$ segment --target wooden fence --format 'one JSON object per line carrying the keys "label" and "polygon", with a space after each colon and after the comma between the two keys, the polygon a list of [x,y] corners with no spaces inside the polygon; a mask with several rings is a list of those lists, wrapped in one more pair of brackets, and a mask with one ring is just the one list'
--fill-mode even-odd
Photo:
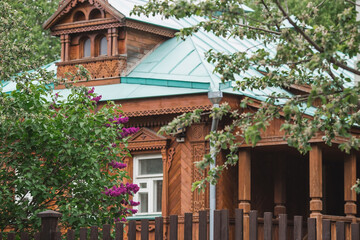
{"label": "wooden fence", "polygon": [[[295,216],[293,221],[288,221],[287,214],[280,214],[278,219],[274,219],[272,213],[266,211],[263,218],[258,217],[257,211],[251,211],[249,215],[244,216],[242,209],[235,209],[235,218],[229,219],[229,210],[216,210],[214,213],[214,240],[226,240],[230,239],[241,240],[256,240],[260,239],[267,240],[301,240],[305,239],[312,240],[316,240],[316,219],[312,218],[308,218],[306,224],[303,220],[303,216]],[[198,234],[194,238],[193,225],[193,213],[186,213],[184,216],[183,234],[179,234],[178,215],[172,215],[167,219],[169,226],[169,231],[164,231],[164,217],[159,217],[155,218],[155,228],[153,238],[149,239],[149,220],[145,219],[141,219],[141,227],[140,234],[137,234],[136,224],[136,220],[130,220],[127,224],[125,233],[124,228],[124,224],[116,222],[115,229],[111,229],[110,225],[103,225],[101,230],[96,226],[88,228],[79,228],[79,240],[98,240],[100,235],[105,240],[121,240],[125,239],[132,240],[138,239],[145,240],[157,240],[166,239],[175,240],[179,239],[179,235],[183,236],[182,239],[187,240],[197,239],[204,240],[208,240],[208,211],[199,211]],[[17,239],[26,240],[32,239],[41,240],[58,240],[60,239],[75,240],[75,231],[71,229],[63,236],[58,230],[57,223],[62,214],[52,211],[46,211],[38,215],[42,220],[42,224],[41,231],[31,238],[28,233],[21,233],[17,235],[14,233],[0,233],[0,240],[13,240]],[[341,221],[336,222],[336,230],[332,232],[330,220],[322,220],[322,240],[329,240],[333,239],[340,240],[350,239],[351,240],[359,240],[359,223],[350,223],[350,236],[345,236],[345,223]],[[248,231],[249,235],[244,238],[244,221],[248,221]],[[111,233],[116,237],[112,238]],[[230,232],[230,225],[232,230]]]}

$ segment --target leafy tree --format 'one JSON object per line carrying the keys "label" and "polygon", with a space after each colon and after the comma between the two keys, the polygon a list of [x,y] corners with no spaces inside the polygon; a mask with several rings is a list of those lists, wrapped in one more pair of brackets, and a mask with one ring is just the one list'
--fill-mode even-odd
{"label": "leafy tree", "polygon": [[[222,169],[236,163],[238,158],[236,153],[239,146],[244,143],[255,145],[261,138],[261,132],[277,117],[285,120],[281,127],[289,146],[297,148],[302,154],[312,149],[309,140],[320,133],[326,144],[331,145],[334,138],[339,137],[346,139],[339,147],[348,153],[353,148],[359,150],[360,140],[351,130],[360,125],[359,97],[360,89],[357,84],[349,84],[350,80],[349,76],[360,75],[355,59],[359,51],[360,35],[358,30],[359,24],[356,20],[355,2],[346,0],[301,1],[281,0],[258,0],[254,13],[244,13],[241,4],[251,1],[224,1],[212,0],[198,1],[176,0],[150,0],[145,6],[136,6],[133,13],[149,15],[160,14],[166,17],[182,18],[195,15],[203,18],[199,24],[181,30],[178,34],[179,38],[184,38],[198,31],[212,32],[216,35],[225,38],[253,39],[258,42],[259,49],[249,48],[244,52],[236,51],[232,53],[216,52],[211,50],[206,53],[207,61],[215,65],[214,71],[222,75],[222,81],[234,81],[235,90],[254,89],[264,89],[270,87],[276,87],[290,91],[281,93],[274,92],[266,96],[266,100],[255,110],[249,111],[251,99],[244,98],[240,105],[242,110],[234,111],[226,104],[214,109],[210,115],[221,118],[230,117],[234,121],[220,131],[214,132],[208,136],[217,154],[222,149],[230,149],[226,162],[210,171],[207,178],[194,184],[194,188],[205,186],[206,181],[215,183]],[[199,119],[201,110],[180,116],[160,131],[173,135],[178,128],[191,124]],[[264,75],[246,77],[239,81],[235,81],[235,76],[245,72],[253,67]],[[197,165],[204,170],[213,160],[209,154]],[[309,91],[293,91],[293,86]]]}
{"label": "leafy tree", "polygon": [[[123,169],[127,165],[122,162],[122,158],[128,154],[127,147],[127,136],[137,131],[137,128],[124,128],[124,123],[128,121],[127,117],[121,116],[121,110],[112,102],[97,110],[97,102],[102,98],[94,93],[94,89],[88,89],[84,87],[69,87],[70,94],[66,97],[53,92],[53,85],[60,82],[53,80],[53,73],[39,71],[31,74],[24,74],[13,78],[17,85],[17,90],[7,94],[0,90],[0,232],[6,228],[14,227],[19,231],[25,229],[38,230],[40,221],[36,214],[49,208],[60,211],[63,215],[61,219],[62,226],[77,228],[83,226],[99,225],[121,221],[124,216],[131,214],[136,211],[127,207],[140,204],[129,199],[131,195],[135,194],[139,189],[136,184],[124,184],[123,180],[129,177]],[[82,67],[79,74],[71,76],[72,80],[78,77],[86,77],[86,71]]]}
{"label": "leafy tree", "polygon": [[59,39],[50,35],[50,32],[42,30],[42,24],[52,13],[56,11],[58,0],[21,0],[17,1],[9,0],[2,0],[0,3],[0,9],[1,13],[0,18],[0,80],[4,80],[17,73],[35,68],[58,59],[60,51],[60,46]]}

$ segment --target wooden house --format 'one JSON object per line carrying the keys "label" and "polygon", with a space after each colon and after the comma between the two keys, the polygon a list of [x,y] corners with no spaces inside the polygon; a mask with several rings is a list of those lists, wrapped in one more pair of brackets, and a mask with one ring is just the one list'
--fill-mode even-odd
{"label": "wooden house", "polygon": [[[221,52],[244,51],[249,48],[257,49],[262,44],[252,40],[226,39],[201,31],[183,41],[173,36],[180,29],[197,23],[199,19],[195,17],[177,20],[154,17],[135,16],[130,14],[134,5],[145,3],[141,0],[62,0],[58,9],[42,26],[61,39],[61,60],[44,67],[56,70],[57,77],[64,77],[66,72],[75,71],[75,66],[81,64],[90,71],[91,81],[78,83],[88,86],[95,86],[95,92],[102,95],[102,101],[112,100],[120,105],[126,116],[131,118],[129,125],[142,128],[130,140],[129,148],[133,157],[124,160],[128,165],[127,169],[134,181],[140,185],[141,189],[137,197],[141,202],[136,219],[147,218],[152,219],[156,216],[182,215],[187,212],[192,212],[196,215],[197,211],[209,208],[208,191],[201,193],[191,191],[191,184],[202,176],[198,169],[194,166],[194,162],[201,160],[204,154],[209,151],[209,144],[204,138],[210,132],[211,121],[205,115],[201,122],[185,129],[178,137],[169,137],[156,134],[159,128],[180,114],[200,108],[209,111],[212,105],[208,98],[209,89],[220,89],[224,94],[222,102],[228,102],[233,109],[238,108],[241,98],[248,97],[254,100],[252,108],[256,109],[264,99],[263,95],[275,91],[284,91],[279,89],[251,90],[234,92],[230,83],[222,84],[219,75],[213,73],[214,66],[208,63],[204,57],[204,52],[210,49]],[[353,152],[348,156],[337,149],[337,145],[343,139],[336,139],[332,147],[326,146],[320,136],[311,140],[313,148],[308,155],[301,155],[295,149],[288,147],[280,128],[282,119],[273,121],[255,148],[244,145],[239,152],[239,161],[237,167],[226,170],[217,185],[216,198],[216,209],[229,209],[232,217],[235,208],[244,209],[245,214],[244,225],[248,224],[246,216],[252,208],[258,210],[260,215],[267,211],[274,212],[274,220],[282,213],[287,213],[289,217],[301,214],[305,219],[310,216],[317,218],[321,226],[321,219],[342,220],[348,223],[360,221],[357,214],[356,193],[350,189],[356,180],[359,169],[357,165],[357,153]],[[253,69],[243,75],[239,79],[248,75],[262,75]],[[224,160],[224,154],[217,158],[218,164]],[[67,90],[61,90],[61,85],[58,90],[65,94]],[[225,122],[221,121],[219,127],[223,127]],[[304,92],[308,89],[295,89]]]}

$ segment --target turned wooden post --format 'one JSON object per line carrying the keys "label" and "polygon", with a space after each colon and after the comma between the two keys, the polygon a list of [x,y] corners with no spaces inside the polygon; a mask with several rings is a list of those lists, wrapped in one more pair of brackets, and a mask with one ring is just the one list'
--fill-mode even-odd
{"label": "turned wooden post", "polygon": [[274,210],[274,214],[276,218],[278,218],[280,213],[281,214],[286,214],[286,205],[285,207],[286,201],[286,176],[285,167],[286,161],[284,161],[280,158],[275,162],[273,166],[274,168],[273,172],[274,174],[274,205],[275,203]]}
{"label": "turned wooden post", "polygon": [[114,56],[118,55],[118,29],[116,28],[112,28],[112,56]]}
{"label": "turned wooden post", "polygon": [[58,221],[62,214],[58,212],[50,210],[46,210],[48,211],[41,212],[36,215],[41,218],[41,223],[40,240],[55,240],[56,235],[55,235],[57,231]]}
{"label": "turned wooden post", "polygon": [[107,56],[111,56],[112,54],[112,32],[111,27],[109,30],[108,28],[107,39]]}
{"label": "turned wooden post", "polygon": [[355,191],[350,188],[355,184],[356,180],[356,156],[352,151],[351,153],[345,156],[344,163],[344,199],[345,203],[344,208],[344,212],[347,217],[355,217],[355,216],[357,212],[356,199],[356,195]]}
{"label": "turned wooden post", "polygon": [[319,145],[312,145],[312,149],[309,154],[309,170],[310,204],[310,218],[316,218],[317,233],[317,239],[321,239],[322,229],[322,216],[321,212],[323,209],[322,199],[323,195],[322,182],[323,178],[322,177],[322,151]]}
{"label": "turned wooden post", "polygon": [[70,59],[70,37],[67,33],[65,36],[64,43],[65,43],[64,52],[64,57],[65,61],[69,61]]}
{"label": "turned wooden post", "polygon": [[60,37],[61,47],[61,61],[65,61],[65,35],[61,35]]}
{"label": "turned wooden post", "polygon": [[238,191],[239,201],[238,208],[243,210],[244,215],[243,226],[243,234],[244,239],[249,239],[249,215],[251,207],[250,203],[251,201],[251,157],[250,150],[246,149],[239,150],[238,171]]}

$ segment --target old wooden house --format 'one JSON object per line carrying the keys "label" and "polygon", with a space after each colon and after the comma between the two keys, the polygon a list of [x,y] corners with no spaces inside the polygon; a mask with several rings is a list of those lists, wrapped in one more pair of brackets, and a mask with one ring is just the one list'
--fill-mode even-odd
{"label": "old wooden house", "polygon": [[[203,53],[210,49],[221,52],[244,51],[249,48],[256,49],[262,45],[252,40],[226,39],[201,31],[183,41],[173,36],[179,29],[196,24],[200,20],[196,17],[177,20],[131,15],[133,5],[145,3],[141,0],[62,0],[58,9],[42,26],[61,39],[61,60],[44,67],[55,70],[58,77],[63,77],[65,73],[74,71],[79,63],[89,70],[92,77],[91,81],[79,83],[88,86],[95,86],[95,92],[102,95],[102,101],[111,100],[122,106],[125,115],[131,118],[130,125],[139,127],[142,129],[130,139],[129,147],[133,157],[125,160],[128,165],[127,169],[134,181],[140,185],[141,189],[137,197],[141,202],[136,219],[147,218],[152,219],[156,216],[182,215],[186,212],[192,212],[196,215],[197,211],[209,208],[208,191],[201,193],[191,191],[191,183],[202,177],[199,170],[194,166],[194,162],[201,160],[204,154],[209,151],[209,143],[204,139],[210,130],[211,122],[205,115],[201,122],[185,129],[178,137],[168,137],[156,134],[159,128],[180,114],[200,108],[210,111],[212,104],[208,98],[209,88],[223,91],[223,102],[228,102],[232,108],[237,109],[240,101],[245,96],[254,100],[252,108],[257,108],[266,93],[284,90],[272,89],[234,92],[230,83],[222,84],[219,75],[213,73],[214,66],[207,62]],[[290,218],[295,215],[302,215],[305,219],[310,216],[317,218],[320,225],[322,219],[341,220],[347,223],[359,221],[355,192],[351,190],[360,169],[357,165],[357,153],[344,154],[335,146],[343,140],[337,138],[332,147],[326,146],[320,136],[312,140],[313,147],[309,154],[301,155],[295,149],[288,147],[280,130],[281,120],[275,120],[269,127],[256,147],[244,146],[239,153],[239,161],[237,167],[226,170],[217,185],[216,198],[216,209],[229,209],[232,217],[235,208],[244,209],[245,215],[252,209],[258,210],[260,215],[267,211],[274,212],[274,220],[282,213],[287,213]],[[261,73],[251,69],[246,75],[261,75]],[[218,156],[217,161],[222,162],[224,156]],[[294,91],[307,91],[307,89],[294,89]],[[61,90],[61,85],[58,90],[65,94],[67,90]],[[219,129],[225,124],[221,121]]]}

